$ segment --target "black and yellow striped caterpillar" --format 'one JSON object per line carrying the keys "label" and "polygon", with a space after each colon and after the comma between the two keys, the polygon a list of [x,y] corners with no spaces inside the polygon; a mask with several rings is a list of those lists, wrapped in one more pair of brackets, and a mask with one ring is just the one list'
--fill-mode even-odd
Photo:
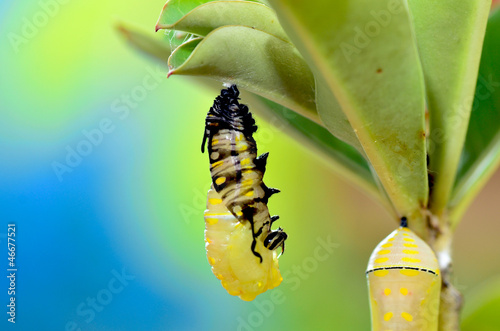
{"label": "black and yellow striped caterpillar", "polygon": [[205,215],[206,228],[205,233],[207,256],[213,272],[230,294],[239,296],[244,300],[252,300],[259,294],[279,285],[282,280],[278,267],[277,250],[280,246],[283,252],[287,234],[280,228],[274,231],[270,227],[280,217],[270,216],[267,205],[269,196],[280,191],[266,186],[263,180],[268,152],[258,157],[256,143],[252,136],[257,129],[255,122],[246,105],[239,103],[239,90],[233,85],[221,91],[207,115],[205,123],[205,130],[202,145],[202,153],[208,138],[208,150],[212,180],[212,189],[208,192],[207,208]]}
{"label": "black and yellow striped caterpillar", "polygon": [[371,255],[366,273],[369,287],[372,322],[372,330],[377,331],[390,330],[423,331],[437,331],[441,282],[441,277],[438,262],[434,253],[430,247],[412,231],[407,226],[407,221],[404,216],[401,221],[401,226],[380,242]]}

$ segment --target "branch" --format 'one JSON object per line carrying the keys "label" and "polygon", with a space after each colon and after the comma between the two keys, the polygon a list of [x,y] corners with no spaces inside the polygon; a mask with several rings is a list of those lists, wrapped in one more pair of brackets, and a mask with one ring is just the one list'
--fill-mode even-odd
{"label": "branch", "polygon": [[453,234],[450,228],[450,223],[445,214],[440,220],[434,215],[428,214],[428,225],[430,233],[429,243],[436,253],[440,267],[442,279],[441,295],[439,313],[439,331],[460,331],[460,317],[463,301],[462,295],[451,283],[452,268],[451,247]]}
{"label": "branch", "polygon": [[462,295],[450,282],[451,268],[444,271],[442,271],[442,283],[440,304],[439,323],[439,331],[451,331],[460,330],[460,315],[462,307],[463,301]]}

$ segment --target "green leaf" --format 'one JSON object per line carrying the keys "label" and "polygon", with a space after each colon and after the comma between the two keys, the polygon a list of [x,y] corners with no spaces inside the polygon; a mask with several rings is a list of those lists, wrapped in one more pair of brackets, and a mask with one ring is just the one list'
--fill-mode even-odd
{"label": "green leaf", "polygon": [[154,58],[154,59],[159,60],[165,64],[173,50],[172,46],[178,46],[167,41],[167,38],[165,34],[155,34],[143,32],[140,30],[126,23],[118,23],[116,29],[129,43],[129,44],[143,53]]}
{"label": "green leaf", "polygon": [[500,46],[500,11],[497,10],[490,18],[487,25],[473,106],[466,138],[455,185],[451,200],[449,205],[452,210],[451,220],[455,226],[469,205],[498,167],[500,163],[500,65],[498,53]]}
{"label": "green leaf", "polygon": [[163,13],[169,11],[169,16],[161,15],[159,20],[157,23],[157,27],[159,24],[164,25],[170,25],[175,23],[192,10],[199,6],[209,2],[214,1],[215,0],[168,0],[164,6],[162,12]]}
{"label": "green leaf", "polygon": [[184,12],[177,7],[186,5],[183,3],[176,3],[165,7],[160,16],[156,29],[171,29],[188,32],[202,36],[206,35],[217,28],[229,25],[236,25],[245,26],[261,30],[285,41],[289,40],[279,23],[275,13],[270,7],[256,2],[240,1],[213,1],[199,6],[191,10],[190,12],[179,18],[178,12]]}
{"label": "green leaf", "polygon": [[[173,53],[169,62],[171,69],[169,74],[192,75],[207,77],[223,82],[237,84],[243,88],[283,105],[319,123],[314,97],[314,78],[306,63],[297,51],[291,44],[262,31],[242,26],[226,26],[217,29],[208,34],[193,50],[190,42],[181,46]],[[182,52],[185,60],[181,65],[177,56],[177,52]],[[193,51],[189,57],[185,58],[185,47]]]}
{"label": "green leaf", "polygon": [[364,151],[349,121],[343,112],[336,98],[333,93],[329,88],[321,74],[316,74],[316,103],[319,114],[322,121],[334,136],[356,148],[358,151],[364,155]]}
{"label": "green leaf", "polygon": [[[168,0],[164,6],[162,12],[156,26],[160,25],[167,26],[175,24],[178,21],[182,19],[182,17],[186,15],[198,7],[211,2],[216,2],[216,0]],[[235,1],[248,2],[254,2],[261,3],[267,5],[267,1],[247,0],[242,1],[240,0],[221,0],[224,1],[231,2]],[[162,14],[168,11],[168,15],[164,15]]]}
{"label": "green leaf", "polygon": [[[413,219],[421,219],[421,208],[426,207],[428,192],[425,145],[424,96],[423,75],[421,71],[405,0],[374,1],[370,0],[343,0],[339,1],[319,0],[310,1],[290,0],[271,0],[271,5],[276,10],[280,23],[313,70],[319,87],[323,82],[332,92],[354,131],[388,195],[399,213]],[[338,135],[335,126],[342,117],[336,108],[324,103],[322,95],[318,95],[318,113],[332,133]],[[412,227],[423,228],[423,224],[414,223]],[[318,88],[318,94],[323,92]]]}
{"label": "green leaf", "polygon": [[500,311],[500,278],[498,278],[489,281],[482,285],[467,302],[465,307],[464,316],[462,324],[462,331],[500,331],[500,320],[498,315]]}
{"label": "green leaf", "polygon": [[446,208],[454,182],[459,161],[467,129],[477,75],[483,39],[491,0],[467,0],[458,2],[454,0],[408,0],[413,20],[420,58],[424,72],[430,118],[429,157],[429,171],[433,180],[429,203],[429,208],[435,215],[440,216]]}
{"label": "green leaf", "polygon": [[203,38],[195,38],[190,40],[189,40],[178,47],[174,50],[168,60],[169,68],[173,69],[180,66],[185,63],[192,54],[195,48],[199,45]]}

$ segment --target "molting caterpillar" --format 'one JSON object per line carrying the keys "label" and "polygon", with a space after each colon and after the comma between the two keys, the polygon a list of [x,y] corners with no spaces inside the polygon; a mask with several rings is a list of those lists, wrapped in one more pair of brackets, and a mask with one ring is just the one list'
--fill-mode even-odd
{"label": "molting caterpillar", "polygon": [[366,272],[368,282],[373,331],[383,331],[387,330],[398,331],[437,331],[441,282],[439,267],[435,254],[428,245],[407,227],[407,221],[404,216],[401,221],[401,226],[380,242],[371,255]]}
{"label": "molting caterpillar", "polygon": [[287,234],[280,228],[274,231],[270,227],[280,217],[270,216],[267,205],[269,196],[280,191],[266,186],[263,180],[268,152],[258,157],[256,143],[252,136],[257,128],[248,107],[238,102],[239,92],[236,86],[232,86],[222,90],[207,115],[205,123],[205,130],[202,145],[202,153],[208,138],[207,148],[209,156],[212,181],[212,189],[208,192],[207,207],[205,214],[206,229],[205,234],[207,256],[213,272],[230,294],[239,296],[246,301],[253,300],[257,295],[277,286],[281,283],[282,279],[278,267],[277,250],[280,246],[283,252]]}

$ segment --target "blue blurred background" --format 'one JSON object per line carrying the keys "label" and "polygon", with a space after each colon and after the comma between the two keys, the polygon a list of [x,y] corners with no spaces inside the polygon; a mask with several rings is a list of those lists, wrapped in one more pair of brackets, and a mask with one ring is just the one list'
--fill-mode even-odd
{"label": "blue blurred background", "polygon": [[[355,187],[341,179],[326,162],[260,119],[257,139],[260,151],[270,151],[266,183],[283,191],[270,202],[270,211],[281,216],[280,222],[289,235],[286,254],[279,261],[285,280],[281,286],[249,303],[228,295],[211,272],[205,256],[203,211],[210,178],[206,156],[200,153],[204,117],[216,94],[182,77],[166,78],[166,69],[133,51],[113,29],[118,21],[127,21],[152,32],[164,1],[157,0],[140,3],[118,1],[2,0],[0,9],[0,242],[0,330],[369,330],[369,311],[364,272],[370,252],[396,225],[382,209]],[[497,207],[500,178],[498,173],[474,203],[458,230],[455,246],[455,282],[467,299],[479,285],[499,275],[498,234],[500,230]],[[16,225],[16,324],[8,323],[7,224]],[[333,242],[326,260],[318,261],[313,252],[325,242]]]}

